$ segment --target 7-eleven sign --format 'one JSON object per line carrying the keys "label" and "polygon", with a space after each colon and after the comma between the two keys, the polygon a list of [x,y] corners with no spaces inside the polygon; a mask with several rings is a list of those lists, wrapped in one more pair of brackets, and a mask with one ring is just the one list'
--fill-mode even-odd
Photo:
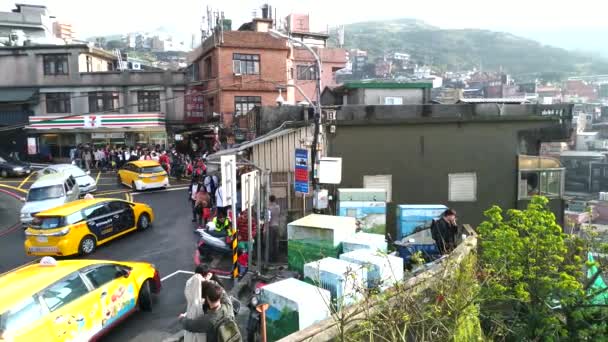
{"label": "7-eleven sign", "polygon": [[84,127],[87,128],[92,128],[101,127],[102,125],[102,117],[98,115],[86,115],[88,116],[83,116],[84,120]]}

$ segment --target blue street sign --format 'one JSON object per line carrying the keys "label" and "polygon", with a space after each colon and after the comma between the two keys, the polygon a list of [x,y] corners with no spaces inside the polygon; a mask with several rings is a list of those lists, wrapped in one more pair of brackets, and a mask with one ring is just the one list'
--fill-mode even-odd
{"label": "blue street sign", "polygon": [[295,180],[294,184],[296,192],[301,193],[308,194],[309,192],[308,154],[308,149],[295,149]]}

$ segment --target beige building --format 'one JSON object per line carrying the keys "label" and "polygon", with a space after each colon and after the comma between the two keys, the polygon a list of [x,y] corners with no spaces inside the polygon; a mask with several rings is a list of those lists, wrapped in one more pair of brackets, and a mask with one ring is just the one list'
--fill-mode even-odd
{"label": "beige building", "polygon": [[54,22],[53,25],[53,32],[55,36],[56,37],[63,40],[67,43],[71,43],[72,40],[75,39],[75,33],[71,24],[64,23],[60,22]]}
{"label": "beige building", "polygon": [[0,47],[0,126],[13,125],[15,120],[3,122],[6,118],[13,118],[16,111],[21,113],[18,117],[27,124],[24,134],[16,134],[23,139],[18,149],[24,153],[25,138],[30,137],[30,144],[35,141],[38,153],[47,152],[40,149],[48,149],[52,157],[66,157],[70,147],[82,143],[123,145],[152,144],[167,145],[167,123],[183,121],[184,105],[183,101],[185,80],[183,72],[169,71],[117,71],[115,67],[118,61],[112,53],[85,45],[33,45],[35,46]]}

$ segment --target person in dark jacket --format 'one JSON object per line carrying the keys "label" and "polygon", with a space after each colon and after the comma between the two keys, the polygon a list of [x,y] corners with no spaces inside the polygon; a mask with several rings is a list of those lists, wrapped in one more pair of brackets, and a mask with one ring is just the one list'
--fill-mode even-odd
{"label": "person in dark jacket", "polygon": [[227,294],[222,287],[213,282],[206,281],[204,285],[204,294],[206,303],[209,305],[209,310],[204,314],[196,318],[192,319],[185,318],[185,314],[180,315],[181,321],[185,330],[196,333],[207,333],[207,341],[214,342],[218,340],[216,330],[218,323],[226,317],[234,320],[234,314],[231,301]]}
{"label": "person in dark jacket", "polygon": [[455,238],[458,229],[456,221],[456,212],[452,209],[447,209],[438,220],[434,220],[431,227],[432,238],[434,239],[438,249],[441,254],[449,254],[455,247]]}

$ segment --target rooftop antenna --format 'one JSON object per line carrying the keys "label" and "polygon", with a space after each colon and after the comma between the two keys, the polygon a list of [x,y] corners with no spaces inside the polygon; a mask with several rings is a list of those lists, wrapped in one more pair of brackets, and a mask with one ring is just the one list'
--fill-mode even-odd
{"label": "rooftop antenna", "polygon": [[223,44],[224,42],[224,22],[225,18],[223,10],[221,13],[220,25],[220,44]]}

